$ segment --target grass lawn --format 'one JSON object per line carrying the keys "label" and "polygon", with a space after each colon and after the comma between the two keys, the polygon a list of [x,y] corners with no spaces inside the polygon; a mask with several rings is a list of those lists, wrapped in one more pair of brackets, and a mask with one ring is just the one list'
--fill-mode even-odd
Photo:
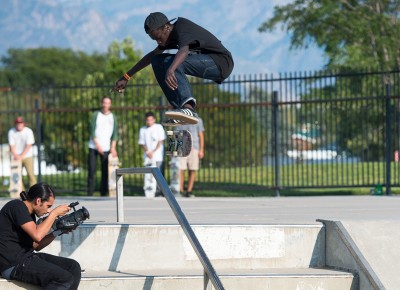
{"label": "grass lawn", "polygon": [[[281,196],[352,195],[368,195],[373,187],[378,183],[383,184],[385,180],[385,164],[381,162],[365,162],[348,164],[350,163],[298,164],[286,165],[279,167],[281,190]],[[259,196],[275,196],[276,193],[272,186],[275,182],[275,175],[273,166],[261,166],[259,167],[224,168],[209,168],[203,167],[198,174],[194,192],[196,196],[246,197]],[[65,173],[54,175],[42,176],[42,180],[54,187],[59,196],[86,196],[86,172],[80,173]],[[139,175],[124,176],[124,195],[129,196],[143,196],[142,184],[143,177]],[[392,183],[399,184],[399,163],[391,163]],[[0,182],[0,197],[8,196],[7,177],[1,177]],[[392,187],[392,194],[400,194],[400,187]],[[169,169],[164,173],[168,182],[169,179]],[[100,181],[100,171],[95,178]],[[28,178],[24,177],[26,183]]]}

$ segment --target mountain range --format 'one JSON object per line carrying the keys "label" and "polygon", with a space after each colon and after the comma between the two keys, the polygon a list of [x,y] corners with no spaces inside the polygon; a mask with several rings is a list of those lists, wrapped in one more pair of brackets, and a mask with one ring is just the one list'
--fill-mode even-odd
{"label": "mountain range", "polygon": [[291,36],[281,29],[270,33],[259,33],[257,29],[263,21],[272,15],[274,5],[282,5],[292,1],[238,0],[225,1],[221,0],[169,0],[165,1],[151,0],[121,0],[117,1],[93,0],[5,0],[0,7],[0,56],[5,55],[8,48],[56,47],[67,48],[88,52],[105,52],[110,43],[115,40],[120,41],[129,35],[134,40],[136,48],[146,52],[154,48],[155,44],[145,33],[143,29],[143,21],[150,12],[159,11],[164,13],[170,18],[181,16],[192,20],[214,33],[233,54],[235,61],[235,74],[246,74],[271,73],[320,69],[323,65],[322,52],[317,48],[312,47],[306,50],[294,51],[289,50]]}

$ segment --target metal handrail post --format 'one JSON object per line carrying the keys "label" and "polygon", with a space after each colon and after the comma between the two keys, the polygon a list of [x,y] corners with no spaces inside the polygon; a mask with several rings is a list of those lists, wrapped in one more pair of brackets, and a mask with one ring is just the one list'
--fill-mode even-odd
{"label": "metal handrail post", "polygon": [[206,271],[204,271],[204,285],[203,289],[206,290],[212,290],[212,283],[210,283],[210,279]]}
{"label": "metal handrail post", "polygon": [[118,173],[118,168],[116,171],[116,181],[117,185],[116,188],[116,192],[117,216],[117,222],[124,222],[124,215],[123,196],[123,175]]}

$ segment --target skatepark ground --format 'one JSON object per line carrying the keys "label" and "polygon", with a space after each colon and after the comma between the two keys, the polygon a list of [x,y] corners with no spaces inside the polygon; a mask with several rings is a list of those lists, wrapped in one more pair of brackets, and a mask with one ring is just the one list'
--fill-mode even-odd
{"label": "skatepark ground", "polygon": [[[292,224],[317,223],[317,219],[364,221],[369,220],[381,221],[386,220],[400,221],[400,196],[315,196],[307,197],[224,198],[203,198],[199,197],[193,198],[176,198],[187,218],[191,224]],[[163,196],[151,199],[143,197],[124,197],[124,222],[135,224],[179,224]],[[116,198],[96,197],[58,197],[55,204],[69,203],[73,201],[80,201],[77,209],[84,205],[90,211],[91,217],[87,222],[97,223],[101,222],[112,223],[117,221]],[[0,202],[0,208],[10,199],[1,197]]]}
{"label": "skatepark ground", "polygon": [[[292,197],[222,198],[176,198],[190,224],[195,225],[288,225],[320,224],[319,220],[327,220],[340,221],[375,272],[387,289],[400,289],[400,277],[396,271],[400,265],[400,249],[397,244],[400,239],[400,196],[313,196],[311,197]],[[174,225],[178,223],[166,200],[162,197],[150,199],[143,197],[124,197],[124,223],[136,225]],[[90,211],[90,219],[85,224],[117,223],[116,199],[101,197],[58,197],[55,205],[77,201],[81,202],[77,207],[85,206]],[[0,198],[0,208],[10,199],[8,198]]]}

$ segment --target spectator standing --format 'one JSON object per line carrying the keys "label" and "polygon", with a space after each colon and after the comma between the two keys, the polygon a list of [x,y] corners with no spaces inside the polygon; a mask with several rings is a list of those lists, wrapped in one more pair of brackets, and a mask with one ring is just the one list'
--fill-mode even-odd
{"label": "spectator standing", "polygon": [[[138,143],[142,148],[144,152],[143,159],[144,157],[144,166],[157,166],[163,174],[164,172],[164,161],[163,157],[164,153],[164,147],[165,133],[164,129],[161,124],[156,123],[156,119],[153,112],[149,112],[145,114],[146,126],[141,128],[139,134],[139,139]],[[154,196],[161,196],[162,193],[157,183],[157,188]]]}
{"label": "spectator standing", "polygon": [[[200,117],[197,124],[183,125],[178,127],[179,130],[188,130],[192,135],[192,139],[193,147],[191,153],[186,157],[181,157],[180,170],[180,187],[181,195],[187,197],[194,197],[193,193],[194,182],[195,184],[196,173],[200,167],[200,161],[204,156],[204,127],[203,122]],[[186,193],[184,190],[185,173],[186,170],[188,170],[188,181]]]}
{"label": "spectator standing", "polygon": [[117,118],[111,111],[112,99],[108,96],[104,96],[102,99],[102,110],[93,112],[90,122],[89,158],[88,159],[88,182],[87,195],[92,197],[94,190],[94,179],[96,168],[97,157],[100,157],[101,165],[101,179],[100,192],[101,196],[108,196],[108,155],[111,153],[113,157],[117,157],[116,144],[118,139],[117,124]]}
{"label": "spectator standing", "polygon": [[13,159],[22,161],[22,165],[26,170],[27,174],[29,178],[29,186],[32,186],[37,183],[34,173],[33,151],[32,147],[35,142],[34,135],[32,129],[28,128],[22,117],[18,116],[15,120],[15,127],[10,129],[8,133],[8,140],[11,154]]}

